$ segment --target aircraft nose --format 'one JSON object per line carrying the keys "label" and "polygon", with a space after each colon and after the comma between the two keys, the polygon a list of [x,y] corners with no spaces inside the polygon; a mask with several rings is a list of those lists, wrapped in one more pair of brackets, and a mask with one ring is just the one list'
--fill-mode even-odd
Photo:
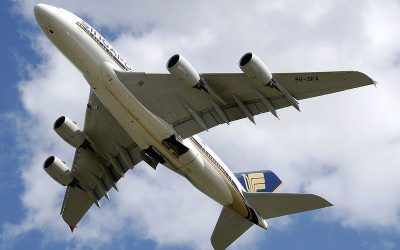
{"label": "aircraft nose", "polygon": [[36,4],[34,7],[34,15],[36,20],[40,25],[45,23],[49,21],[58,14],[59,10],[59,9],[53,6],[48,5],[44,4]]}

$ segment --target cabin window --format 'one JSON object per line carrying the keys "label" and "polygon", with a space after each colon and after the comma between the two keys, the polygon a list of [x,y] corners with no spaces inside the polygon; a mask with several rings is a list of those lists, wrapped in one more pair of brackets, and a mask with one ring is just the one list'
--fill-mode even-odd
{"label": "cabin window", "polygon": [[51,25],[49,25],[48,24],[47,29],[50,34],[53,34],[55,32]]}

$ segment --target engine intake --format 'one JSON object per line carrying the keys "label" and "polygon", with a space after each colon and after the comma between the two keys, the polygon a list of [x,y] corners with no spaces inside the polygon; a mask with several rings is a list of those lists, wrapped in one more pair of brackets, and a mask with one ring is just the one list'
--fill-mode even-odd
{"label": "engine intake", "polygon": [[273,80],[273,77],[271,73],[264,63],[254,54],[250,52],[249,52],[245,54],[244,54],[239,61],[239,66],[246,76],[256,83],[259,84],[265,84],[263,85],[271,84],[271,80]]}
{"label": "engine intake", "polygon": [[175,54],[168,60],[167,65],[167,69],[177,80],[182,81],[194,87],[198,88],[199,83],[201,83],[200,79],[200,75],[198,73],[190,63],[182,56],[178,54]]}
{"label": "engine intake", "polygon": [[66,186],[72,183],[73,181],[73,177],[71,173],[71,171],[61,160],[54,156],[49,156],[45,161],[43,165],[43,168],[50,177],[52,177],[55,181],[64,186]]}
{"label": "engine intake", "polygon": [[65,116],[60,116],[55,122],[53,127],[56,133],[66,142],[75,148],[79,148],[85,141],[85,136],[84,134],[74,122],[67,117]]}

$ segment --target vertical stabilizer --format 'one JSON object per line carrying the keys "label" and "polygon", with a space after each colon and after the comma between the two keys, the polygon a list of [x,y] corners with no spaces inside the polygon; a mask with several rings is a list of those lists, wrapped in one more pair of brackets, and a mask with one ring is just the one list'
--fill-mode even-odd
{"label": "vertical stabilizer", "polygon": [[262,171],[257,171],[249,172],[235,173],[236,177],[245,189],[246,191],[251,193],[260,192],[273,192],[279,188],[282,182],[275,173],[269,170]]}

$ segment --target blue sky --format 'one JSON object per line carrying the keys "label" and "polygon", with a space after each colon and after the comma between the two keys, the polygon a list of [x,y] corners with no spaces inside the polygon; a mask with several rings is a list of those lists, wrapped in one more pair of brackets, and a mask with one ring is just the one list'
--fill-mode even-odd
{"label": "blue sky", "polygon": [[18,82],[22,73],[19,69],[19,56],[21,56],[35,60],[36,56],[30,48],[30,43],[21,37],[20,31],[24,24],[19,19],[11,14],[10,4],[3,1],[0,7],[1,25],[1,29],[5,31],[7,35],[0,41],[0,45],[4,52],[0,62],[1,64],[3,79],[2,90],[0,93],[0,104],[1,114],[0,119],[3,125],[3,128],[0,133],[1,142],[0,147],[1,152],[0,155],[1,162],[0,177],[0,194],[2,201],[2,212],[0,216],[2,222],[16,222],[23,216],[23,211],[15,208],[20,207],[18,195],[23,187],[19,180],[19,160],[18,155],[19,151],[16,147],[15,136],[16,134],[15,125],[9,115],[15,112],[23,112],[18,93]]}
{"label": "blue sky", "polygon": [[[397,180],[400,176],[400,114],[397,107],[400,103],[399,66],[400,56],[399,1],[384,0],[378,5],[373,1],[327,1],[323,3],[316,1],[272,1],[268,4],[256,1],[250,7],[238,2],[214,4],[208,1],[187,4],[138,1],[117,3],[114,11],[107,3],[71,1],[48,1],[82,16],[104,34],[136,70],[151,72],[165,72],[165,61],[176,52],[184,54],[200,71],[238,71],[237,62],[241,55],[251,49],[275,71],[361,70],[380,82],[377,88],[359,89],[300,102],[301,113],[291,109],[279,111],[280,121],[267,114],[256,118],[257,127],[244,120],[200,135],[235,172],[270,168],[285,182],[281,192],[310,192],[318,194],[333,202],[335,206],[326,210],[302,214],[271,221],[269,232],[254,227],[234,245],[233,249],[304,249],[400,249],[400,184]],[[221,208],[178,177],[164,169],[153,171],[142,164],[120,184],[121,193],[111,193],[112,201],[99,210],[94,208],[72,236],[58,213],[64,191],[41,170],[41,164],[48,155],[55,154],[70,163],[74,151],[64,144],[50,128],[58,116],[65,114],[82,124],[88,88],[81,76],[42,35],[32,16],[33,0],[0,2],[0,23],[3,34],[0,44],[3,53],[0,62],[2,77],[0,96],[0,120],[4,126],[0,133],[0,249],[53,249],[57,248],[144,249],[209,249],[208,241]],[[158,209],[166,197],[170,197],[163,209]]]}

